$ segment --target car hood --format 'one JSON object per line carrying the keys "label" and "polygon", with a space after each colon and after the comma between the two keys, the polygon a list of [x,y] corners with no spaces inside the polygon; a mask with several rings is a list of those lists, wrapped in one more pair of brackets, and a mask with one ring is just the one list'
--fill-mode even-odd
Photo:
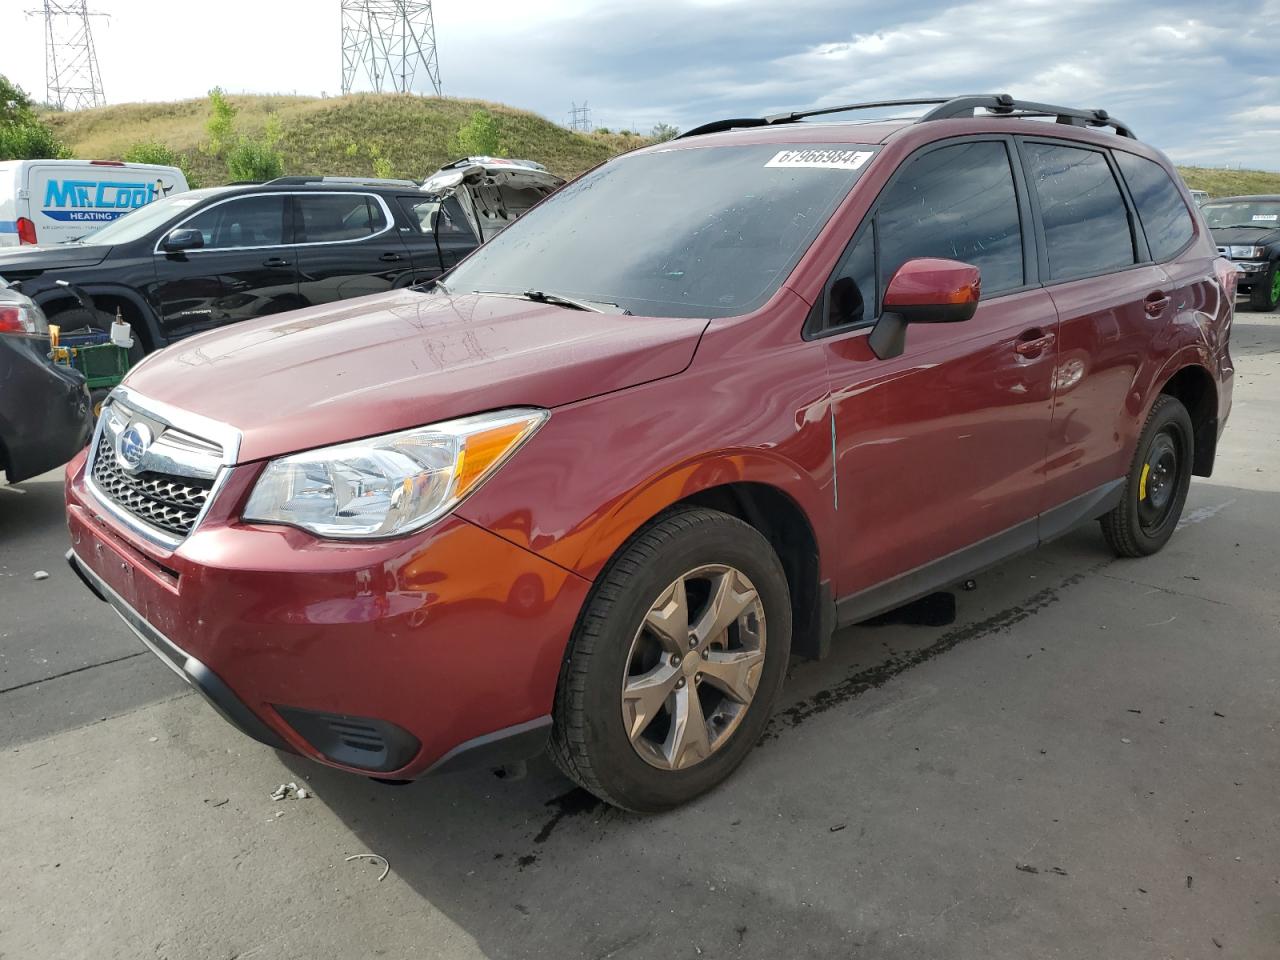
{"label": "car hood", "polygon": [[1248,227],[1211,228],[1212,237],[1217,245],[1267,245],[1280,240],[1280,229],[1265,231]]}
{"label": "car hood", "polygon": [[60,244],[56,245],[10,248],[0,252],[0,277],[14,278],[33,275],[49,269],[93,266],[103,261],[111,251],[111,246],[103,245]]}
{"label": "car hood", "polygon": [[690,364],[707,321],[670,318],[645,318],[580,311],[504,297],[444,294],[404,290],[259,319],[189,338],[143,361],[124,381],[132,392],[238,428],[242,435],[239,462],[252,461],[508,406],[527,405],[550,408],[678,374]]}

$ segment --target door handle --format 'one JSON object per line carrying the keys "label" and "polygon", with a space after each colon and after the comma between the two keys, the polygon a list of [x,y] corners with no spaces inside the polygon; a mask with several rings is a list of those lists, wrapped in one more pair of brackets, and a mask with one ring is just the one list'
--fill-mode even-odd
{"label": "door handle", "polygon": [[263,267],[282,267],[289,266],[289,261],[278,257],[272,257],[263,261]]}
{"label": "door handle", "polygon": [[400,254],[392,252],[386,252],[381,255],[379,259],[386,262],[400,262],[403,258]]}
{"label": "door handle", "polygon": [[1015,352],[1022,357],[1033,358],[1038,356],[1055,342],[1056,337],[1054,333],[1044,331],[1040,329],[1032,329],[1024,333],[1015,344]]}
{"label": "door handle", "polygon": [[1147,295],[1144,301],[1144,308],[1146,315],[1150,318],[1156,318],[1161,315],[1171,302],[1171,298],[1161,291],[1155,291]]}

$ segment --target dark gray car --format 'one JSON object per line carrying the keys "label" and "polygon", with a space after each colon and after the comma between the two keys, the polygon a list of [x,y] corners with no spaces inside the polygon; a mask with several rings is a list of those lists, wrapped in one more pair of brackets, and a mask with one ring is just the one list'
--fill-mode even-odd
{"label": "dark gray car", "polygon": [[55,364],[48,358],[50,343],[47,323],[43,313],[32,301],[0,280],[0,466],[10,483],[22,481],[67,462],[87,444],[92,425],[89,393],[81,373]]}

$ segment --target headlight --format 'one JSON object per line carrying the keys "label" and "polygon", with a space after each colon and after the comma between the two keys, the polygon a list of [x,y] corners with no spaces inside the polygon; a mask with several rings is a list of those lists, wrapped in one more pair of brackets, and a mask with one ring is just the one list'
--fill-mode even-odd
{"label": "headlight", "polygon": [[518,449],[550,416],[545,409],[519,408],[472,416],[272,460],[257,482],[242,516],[246,521],[294,525],[326,538],[353,539],[390,537],[416,530],[448,513]]}
{"label": "headlight", "polygon": [[1237,259],[1254,259],[1264,257],[1266,248],[1262,246],[1231,246],[1228,248],[1231,257]]}

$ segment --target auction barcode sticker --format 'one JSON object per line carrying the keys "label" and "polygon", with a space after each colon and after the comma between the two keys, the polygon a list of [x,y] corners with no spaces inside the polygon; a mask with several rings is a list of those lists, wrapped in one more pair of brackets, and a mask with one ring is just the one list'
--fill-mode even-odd
{"label": "auction barcode sticker", "polygon": [[874,155],[874,151],[838,149],[794,149],[779,151],[765,166],[775,168],[816,168],[858,170]]}
{"label": "auction barcode sticker", "polygon": [[1258,221],[1275,222],[1280,219],[1280,215],[1274,214],[1267,215],[1263,214],[1256,214],[1252,216],[1252,221]]}

